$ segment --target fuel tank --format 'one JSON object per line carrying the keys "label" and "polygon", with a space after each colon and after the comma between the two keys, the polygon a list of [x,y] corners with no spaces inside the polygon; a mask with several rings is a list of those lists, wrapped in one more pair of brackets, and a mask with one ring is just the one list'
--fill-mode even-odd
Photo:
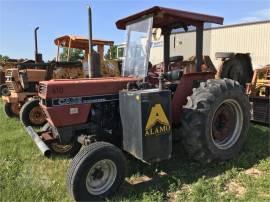
{"label": "fuel tank", "polygon": [[119,102],[121,119],[123,130],[123,149],[142,161],[150,163],[158,162],[162,160],[168,159],[171,157],[172,147],[172,132],[171,128],[172,124],[171,119],[171,90],[148,89],[146,90],[129,91],[125,90],[120,92],[120,97]]}

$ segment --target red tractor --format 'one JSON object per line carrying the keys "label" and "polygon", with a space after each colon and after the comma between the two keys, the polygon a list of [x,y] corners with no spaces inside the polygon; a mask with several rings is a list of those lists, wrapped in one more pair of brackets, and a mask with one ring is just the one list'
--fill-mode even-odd
{"label": "red tractor", "polygon": [[[60,154],[69,154],[74,155],[79,152],[74,158],[68,171],[67,181],[69,191],[75,200],[82,201],[97,200],[112,195],[124,181],[126,167],[124,151],[147,163],[159,162],[170,158],[172,153],[172,142],[175,138],[180,137],[187,152],[193,159],[206,163],[216,160],[227,160],[233,158],[241,149],[246,140],[250,121],[250,105],[248,99],[239,83],[229,79],[214,79],[215,74],[211,70],[202,67],[203,33],[204,23],[210,23],[223,24],[223,18],[179,10],[159,7],[154,7],[117,21],[116,25],[118,29],[127,30],[127,37],[124,63],[122,69],[122,77],[44,81],[40,82],[39,90],[40,104],[46,115],[48,123],[40,132],[36,133],[30,126],[27,130],[43,153],[50,156],[51,150]],[[188,71],[180,67],[171,69],[170,58],[170,35],[173,29],[182,28],[186,30],[191,26],[196,27],[196,70]],[[164,67],[156,74],[149,74],[148,70],[150,49],[153,28],[160,28],[164,37]],[[81,144],[85,146],[80,152]]]}

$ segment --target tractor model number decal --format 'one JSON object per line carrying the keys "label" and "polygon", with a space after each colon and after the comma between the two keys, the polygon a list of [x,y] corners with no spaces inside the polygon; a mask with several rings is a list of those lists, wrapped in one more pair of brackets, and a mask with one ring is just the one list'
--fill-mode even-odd
{"label": "tractor model number decal", "polygon": [[145,136],[156,136],[164,134],[169,133],[171,129],[170,124],[166,115],[161,105],[162,104],[155,104],[152,108],[149,115],[145,130]]}
{"label": "tractor model number decal", "polygon": [[82,104],[82,97],[72,97],[68,98],[61,98],[57,99],[57,102],[53,102],[53,103],[57,103],[59,105],[69,105],[78,104]]}
{"label": "tractor model number decal", "polygon": [[46,102],[50,104],[47,104],[47,106],[58,106],[69,105],[82,104],[86,104],[97,103],[111,101],[118,100],[118,94],[116,95],[110,95],[94,96],[76,97],[59,98],[55,98],[50,101],[52,102]]}
{"label": "tractor model number decal", "polygon": [[63,94],[63,88],[61,87],[54,87],[52,90],[53,94]]}

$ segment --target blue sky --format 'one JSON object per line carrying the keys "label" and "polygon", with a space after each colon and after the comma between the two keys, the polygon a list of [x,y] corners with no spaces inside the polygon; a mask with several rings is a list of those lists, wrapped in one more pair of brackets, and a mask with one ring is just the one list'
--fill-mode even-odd
{"label": "blue sky", "polygon": [[54,0],[0,0],[0,54],[15,58],[34,58],[34,48],[33,33],[34,27],[39,26],[39,52],[43,53],[44,60],[52,59],[56,54],[57,49],[53,42],[54,39],[62,35],[70,34],[87,36],[87,5],[91,5],[93,14],[93,37],[113,40],[117,43],[122,43],[125,39],[125,32],[116,28],[115,23],[117,20],[147,8],[157,5],[179,9],[215,15],[224,17],[224,24],[232,24],[250,21],[257,21],[270,19],[270,0],[176,0],[90,0]]}

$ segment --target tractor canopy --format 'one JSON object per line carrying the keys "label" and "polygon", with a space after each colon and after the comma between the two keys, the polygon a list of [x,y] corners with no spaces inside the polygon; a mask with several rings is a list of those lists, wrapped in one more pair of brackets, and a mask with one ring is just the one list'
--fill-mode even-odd
{"label": "tractor canopy", "polygon": [[214,23],[222,25],[223,23],[223,18],[221,17],[208,15],[186,11],[156,6],[155,6],[151,8],[135,14],[119,20],[116,23],[117,28],[125,30],[127,25],[142,18],[144,18],[148,16],[153,16],[153,28],[174,28],[172,29],[181,28],[187,26],[199,26],[206,22],[209,23]]}
{"label": "tractor canopy", "polygon": [[127,17],[119,20],[115,23],[118,29],[127,30],[127,40],[125,54],[125,59],[123,67],[123,75],[125,76],[129,74],[137,76],[146,76],[150,51],[152,28],[160,28],[164,38],[164,43],[163,58],[165,67],[164,71],[169,71],[170,51],[170,36],[173,29],[183,28],[186,32],[190,26],[196,27],[196,68],[199,73],[202,64],[203,38],[203,31],[204,23],[214,23],[222,25],[223,23],[223,18],[221,17],[214,16],[191,12],[156,6],[151,8]]}
{"label": "tractor canopy", "polygon": [[[70,54],[70,50],[71,48],[83,50],[85,51],[85,58],[87,58],[87,55],[89,51],[89,42],[87,38],[82,36],[66,35],[63,36],[59,37],[54,40],[55,45],[58,46],[57,57],[56,57],[58,62],[59,60],[59,55],[60,57],[59,49],[62,48],[68,48],[68,58],[67,58],[69,61]],[[97,51],[102,59],[103,59],[104,53],[104,46],[110,46],[110,48],[114,45],[114,41],[98,39],[93,39],[92,42],[92,46],[97,46]]]}
{"label": "tractor canopy", "polygon": [[[86,50],[88,50],[89,46],[88,41],[88,39],[82,36],[66,35],[64,36],[59,37],[54,40],[55,45],[63,47],[67,47],[79,49]],[[102,46],[109,45],[107,46],[111,46],[115,43],[113,41],[98,39],[93,39],[92,42],[93,46],[104,45]]]}

